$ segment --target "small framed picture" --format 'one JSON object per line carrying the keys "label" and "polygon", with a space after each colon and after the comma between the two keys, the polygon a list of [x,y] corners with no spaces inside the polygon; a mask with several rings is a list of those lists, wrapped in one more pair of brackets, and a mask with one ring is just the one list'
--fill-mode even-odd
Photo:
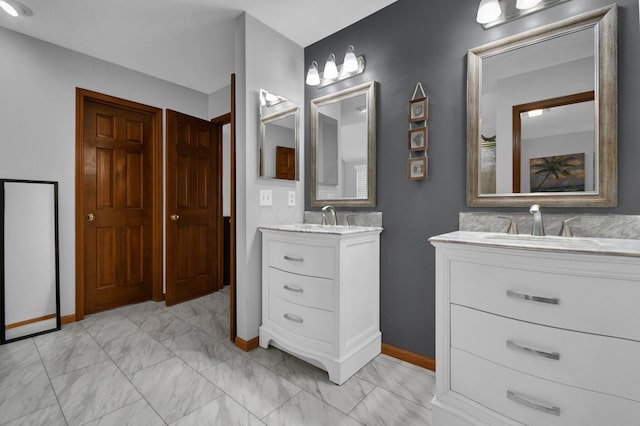
{"label": "small framed picture", "polygon": [[427,156],[423,157],[410,158],[408,161],[408,180],[425,180],[427,177]]}
{"label": "small framed picture", "polygon": [[428,139],[427,126],[411,129],[408,132],[408,143],[410,152],[421,151],[428,149]]}
{"label": "small framed picture", "polygon": [[417,99],[409,101],[409,121],[414,122],[425,121],[428,116],[428,97],[427,97]]}

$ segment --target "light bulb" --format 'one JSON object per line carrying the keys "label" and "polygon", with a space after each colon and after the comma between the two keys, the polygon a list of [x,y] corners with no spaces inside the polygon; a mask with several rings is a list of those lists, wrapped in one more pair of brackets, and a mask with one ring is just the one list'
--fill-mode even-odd
{"label": "light bulb", "polygon": [[338,72],[337,67],[335,61],[335,56],[332,52],[328,58],[325,64],[324,70],[323,72],[323,76],[325,80],[332,80],[337,78],[338,76]]}
{"label": "light bulb", "polygon": [[21,2],[17,0],[0,0],[0,8],[8,14],[13,17],[25,17],[32,16],[33,14],[32,10]]}
{"label": "light bulb", "polygon": [[313,61],[308,71],[306,79],[306,84],[312,86],[314,86],[319,85],[320,81],[317,65],[317,61]]}
{"label": "light bulb", "polygon": [[539,4],[542,0],[517,0],[516,5],[517,8],[523,10],[529,9]]}
{"label": "light bulb", "polygon": [[347,49],[344,59],[342,71],[346,73],[350,73],[354,72],[358,70],[358,61],[354,52],[354,48],[351,44]]}
{"label": "light bulb", "polygon": [[2,8],[5,12],[13,17],[18,17],[19,15],[17,10],[11,5],[5,1],[0,1],[0,8]]}
{"label": "light bulb", "polygon": [[481,24],[485,24],[491,22],[499,17],[502,13],[500,5],[498,0],[481,0],[478,10],[477,17],[477,22]]}

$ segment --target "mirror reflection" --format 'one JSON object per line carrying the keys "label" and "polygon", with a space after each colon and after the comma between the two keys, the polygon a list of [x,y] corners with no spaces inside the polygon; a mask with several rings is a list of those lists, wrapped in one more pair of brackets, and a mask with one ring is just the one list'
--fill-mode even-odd
{"label": "mirror reflection", "polygon": [[261,90],[260,95],[260,112],[261,118],[259,148],[259,177],[289,180],[298,180],[298,155],[299,133],[299,106],[283,97]]}
{"label": "mirror reflection", "polygon": [[470,50],[468,54],[468,204],[472,206],[489,205],[524,205],[543,202],[547,205],[567,206],[572,205],[613,206],[616,202],[617,89],[616,46],[616,7],[611,6]]}
{"label": "mirror reflection", "polygon": [[[520,185],[521,180],[529,181],[530,170],[528,153],[542,158],[560,154],[569,154],[573,152],[571,140],[575,140],[580,129],[567,128],[562,121],[554,120],[549,112],[545,114],[544,107],[536,104],[545,99],[558,98],[595,89],[594,46],[594,28],[589,28],[541,42],[518,48],[482,59],[482,72],[480,108],[481,137],[495,137],[495,163],[481,163],[484,194],[533,192],[528,185]],[[596,148],[594,133],[580,135],[585,152],[592,159]],[[518,125],[520,121],[520,112],[528,112],[524,121],[527,139],[521,141],[517,139]],[[592,108],[586,111],[585,119],[593,124],[596,110]],[[495,167],[494,182],[490,181],[486,174]],[[516,152],[520,148],[524,149],[525,156],[521,157],[522,152]],[[582,117],[576,116],[578,124]]]}
{"label": "mirror reflection", "polygon": [[1,344],[60,329],[57,211],[57,182],[47,182],[11,180],[1,179],[0,207],[1,221],[0,245],[2,249],[0,281],[0,288],[2,295],[2,315]]}
{"label": "mirror reflection", "polygon": [[593,192],[595,188],[595,172],[594,163],[597,147],[595,143],[595,114],[594,91],[520,105],[513,106],[513,192]]}
{"label": "mirror reflection", "polygon": [[341,206],[375,206],[375,116],[374,81],[334,94],[312,100],[312,187],[312,205],[317,206],[329,204]]}

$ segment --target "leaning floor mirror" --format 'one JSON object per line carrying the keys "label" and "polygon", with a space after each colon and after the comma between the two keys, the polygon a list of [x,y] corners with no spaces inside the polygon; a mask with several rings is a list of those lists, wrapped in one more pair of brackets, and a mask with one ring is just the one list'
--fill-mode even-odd
{"label": "leaning floor mirror", "polygon": [[0,344],[6,343],[61,329],[59,287],[58,213],[57,206],[58,183],[49,181],[39,181],[0,179],[0,326]]}

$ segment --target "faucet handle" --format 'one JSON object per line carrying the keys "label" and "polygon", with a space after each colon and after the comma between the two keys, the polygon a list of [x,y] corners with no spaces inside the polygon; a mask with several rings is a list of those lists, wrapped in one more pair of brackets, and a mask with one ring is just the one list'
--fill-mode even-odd
{"label": "faucet handle", "polygon": [[350,214],[346,215],[346,222],[347,226],[351,226],[351,219],[355,219],[355,214]]}
{"label": "faucet handle", "polygon": [[507,232],[507,233],[512,234],[519,234],[517,223],[511,218],[507,216],[498,216],[498,218],[509,220],[509,226]]}
{"label": "faucet handle", "polygon": [[560,231],[559,236],[568,237],[572,237],[574,236],[572,231],[569,225],[569,222],[575,220],[576,218],[577,217],[573,217],[563,221],[562,224]]}

